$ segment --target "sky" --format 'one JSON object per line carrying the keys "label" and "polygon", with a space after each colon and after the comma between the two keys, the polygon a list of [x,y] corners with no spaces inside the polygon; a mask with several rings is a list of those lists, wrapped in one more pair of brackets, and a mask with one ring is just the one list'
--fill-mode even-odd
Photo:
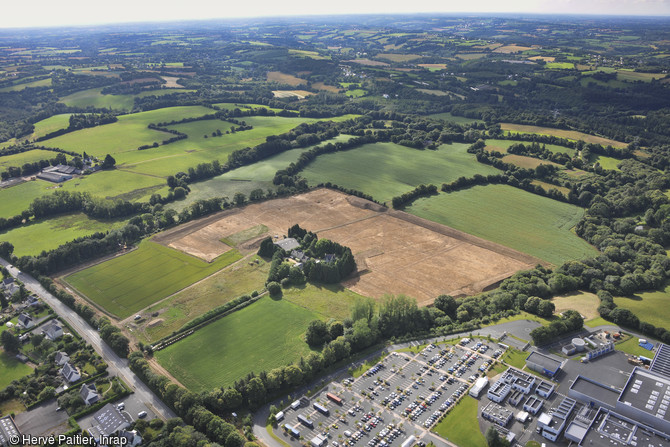
{"label": "sky", "polygon": [[257,0],[251,1],[229,0],[190,0],[178,2],[174,0],[114,0],[107,2],[96,0],[18,0],[5,2],[0,15],[0,28],[60,26],[155,21],[278,16],[388,13],[510,13],[553,14],[589,14],[670,16],[670,0],[448,0],[339,0],[335,1],[313,0]]}

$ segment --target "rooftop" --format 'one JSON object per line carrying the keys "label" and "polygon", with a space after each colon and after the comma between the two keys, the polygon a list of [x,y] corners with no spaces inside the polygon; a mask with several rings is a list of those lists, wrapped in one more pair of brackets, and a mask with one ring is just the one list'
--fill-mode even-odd
{"label": "rooftop", "polygon": [[642,447],[667,447],[668,443],[668,439],[663,435],[648,427],[638,424],[637,422],[601,408],[598,413],[588,432],[584,437],[580,445],[587,445],[590,447],[619,447],[623,446]]}
{"label": "rooftop", "polygon": [[626,405],[630,406],[657,418],[670,422],[670,411],[668,407],[670,406],[670,379],[641,368],[635,368],[632,373],[624,389],[619,398],[619,401]]}
{"label": "rooftop", "polygon": [[274,243],[286,251],[290,251],[300,247],[300,245],[296,239],[294,238],[285,238],[281,240],[280,240]]}
{"label": "rooftop", "polygon": [[650,369],[652,371],[667,377],[670,377],[670,346],[660,343],[657,352],[651,364]]}
{"label": "rooftop", "polygon": [[594,398],[614,408],[615,406],[621,391],[613,387],[607,386],[580,375],[578,376],[570,387],[570,389]]}
{"label": "rooftop", "polygon": [[107,436],[112,434],[123,428],[125,428],[131,424],[122,413],[112,404],[108,404],[95,414],[94,419],[98,425],[97,426],[99,433]]}
{"label": "rooftop", "polygon": [[534,363],[540,366],[549,371],[555,372],[562,366],[562,362],[554,358],[538,352],[534,350],[526,359],[526,363]]}
{"label": "rooftop", "polygon": [[20,434],[12,418],[8,415],[0,418],[0,445],[10,445],[10,438],[14,436],[19,436]]}

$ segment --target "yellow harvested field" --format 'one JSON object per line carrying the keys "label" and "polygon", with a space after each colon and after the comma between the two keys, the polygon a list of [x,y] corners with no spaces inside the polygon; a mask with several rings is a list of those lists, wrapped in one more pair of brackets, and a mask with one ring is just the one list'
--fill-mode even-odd
{"label": "yellow harvested field", "polygon": [[556,58],[555,57],[541,56],[535,56],[534,57],[530,57],[527,59],[533,61],[542,60],[546,62],[554,62]]}
{"label": "yellow harvested field", "polygon": [[166,82],[166,84],[163,84],[165,88],[184,88],[184,86],[180,85],[178,82],[179,77],[173,76],[161,76]]}
{"label": "yellow harvested field", "polygon": [[298,86],[303,84],[307,84],[305,80],[292,75],[276,71],[272,71],[267,73],[267,82],[276,82],[293,86]]}
{"label": "yellow harvested field", "polygon": [[448,65],[444,64],[416,64],[420,67],[426,68],[429,69],[446,69]]}
{"label": "yellow harvested field", "polygon": [[329,85],[327,85],[322,82],[317,82],[312,84],[312,87],[318,90],[328,91],[330,92],[337,93],[341,91],[341,89],[335,86]]}
{"label": "yellow harvested field", "polygon": [[549,161],[531,157],[513,154],[508,154],[501,159],[506,163],[514,164],[516,166],[528,169],[533,169],[543,164],[546,165],[552,165],[559,168],[563,166],[562,165]]}
{"label": "yellow harvested field", "polygon": [[289,91],[285,90],[278,90],[273,92],[274,96],[278,98],[283,98],[296,97],[300,99],[304,99],[307,96],[315,94],[309,91],[301,90],[293,90]]}
{"label": "yellow harvested field", "polygon": [[574,310],[578,312],[587,320],[599,317],[598,308],[600,304],[600,301],[596,294],[585,292],[580,292],[569,295],[556,297],[551,300],[555,306],[555,314],[559,314],[568,310]]}
{"label": "yellow harvested field", "polygon": [[520,52],[527,51],[532,49],[532,47],[529,47],[517,45],[504,45],[493,50],[494,53],[497,53],[508,54]]}
{"label": "yellow harvested field", "polygon": [[557,137],[575,140],[582,140],[588,143],[600,144],[604,146],[611,145],[618,148],[627,147],[626,143],[620,142],[606,138],[583,133],[578,131],[551,128],[528,125],[524,125],[508,123],[501,123],[501,129],[505,131],[525,133],[531,133],[556,136]]}
{"label": "yellow harvested field", "polygon": [[436,96],[448,96],[451,94],[450,93],[438,90],[428,89],[417,89],[417,91],[428,94]]}
{"label": "yellow harvested field", "polygon": [[389,66],[389,64],[384,62],[371,60],[366,58],[359,58],[361,59],[348,60],[343,62],[354,63],[369,66]]}
{"label": "yellow harvested field", "polygon": [[[379,298],[386,294],[404,294],[416,298],[421,305],[430,304],[440,293],[455,296],[476,294],[510,276],[517,271],[530,268],[538,263],[537,259],[511,249],[399,211],[390,210],[369,201],[328,189],[318,189],[304,194],[268,201],[218,213],[162,233],[156,241],[180,249],[189,254],[201,257],[205,250],[213,251],[209,256],[216,254],[207,244],[219,246],[218,251],[225,250],[220,240],[258,225],[268,227],[267,235],[282,235],[295,224],[317,233],[320,238],[327,238],[351,248],[358,266],[358,275],[345,281],[344,286],[359,294]],[[247,242],[243,249],[253,250],[264,236]]]}
{"label": "yellow harvested field", "polygon": [[387,53],[377,54],[377,58],[389,60],[395,62],[399,62],[399,63],[412,61],[418,59],[422,57],[421,55],[413,54],[403,54]]}
{"label": "yellow harvested field", "polygon": [[481,58],[486,56],[486,53],[460,53],[455,56],[456,58],[464,60],[472,60]]}

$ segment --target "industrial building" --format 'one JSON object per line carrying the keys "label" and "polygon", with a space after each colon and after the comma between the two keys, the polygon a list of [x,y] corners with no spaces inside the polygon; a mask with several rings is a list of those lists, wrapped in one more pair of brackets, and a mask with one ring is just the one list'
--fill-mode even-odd
{"label": "industrial building", "polygon": [[493,422],[498,425],[504,427],[508,425],[514,416],[513,412],[493,402],[491,402],[483,408],[481,413],[483,418]]}
{"label": "industrial building", "polygon": [[547,413],[542,413],[538,419],[537,427],[541,429],[542,436],[552,441],[556,441],[563,431],[576,405],[576,401],[572,398],[566,397],[561,402],[558,407],[553,412]]}
{"label": "industrial building", "polygon": [[501,380],[498,380],[490,387],[487,393],[487,397],[492,401],[498,403],[502,402],[512,390],[512,386],[508,384]]}
{"label": "industrial building", "polygon": [[20,433],[11,415],[8,415],[0,418],[0,446],[5,447],[5,446],[14,445],[10,441],[12,438],[20,436]]}
{"label": "industrial building", "polygon": [[509,368],[503,375],[499,380],[510,385],[513,390],[517,390],[523,392],[521,393],[527,394],[531,392],[533,387],[537,380],[535,376],[524,372],[515,368]]}
{"label": "industrial building", "polygon": [[555,389],[555,384],[542,380],[537,386],[536,390],[536,394],[537,394],[541,397],[545,398],[549,398],[553,393]]}
{"label": "industrial building", "polygon": [[560,370],[566,360],[562,361],[550,356],[534,351],[533,350],[526,359],[526,364],[528,368],[543,374],[549,377],[554,377]]}
{"label": "industrial building", "polygon": [[523,406],[523,410],[535,415],[542,409],[544,402],[543,400],[538,398],[534,396],[530,396],[526,401]]}

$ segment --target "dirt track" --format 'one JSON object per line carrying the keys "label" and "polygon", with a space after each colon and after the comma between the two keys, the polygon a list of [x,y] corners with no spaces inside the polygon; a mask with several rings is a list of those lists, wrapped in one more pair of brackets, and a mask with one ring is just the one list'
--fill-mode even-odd
{"label": "dirt track", "polygon": [[361,294],[378,298],[385,294],[405,294],[416,298],[421,305],[430,304],[438,294],[468,295],[477,293],[520,270],[532,267],[541,261],[533,257],[445,226],[399,211],[392,211],[365,200],[327,189],[319,189],[304,194],[249,205],[243,208],[222,212],[184,225],[156,236],[153,240],[208,260],[230,248],[219,240],[259,224],[266,225],[269,229],[266,235],[282,237],[290,226],[296,224],[351,248],[357,260],[359,275],[346,281],[345,286]]}

